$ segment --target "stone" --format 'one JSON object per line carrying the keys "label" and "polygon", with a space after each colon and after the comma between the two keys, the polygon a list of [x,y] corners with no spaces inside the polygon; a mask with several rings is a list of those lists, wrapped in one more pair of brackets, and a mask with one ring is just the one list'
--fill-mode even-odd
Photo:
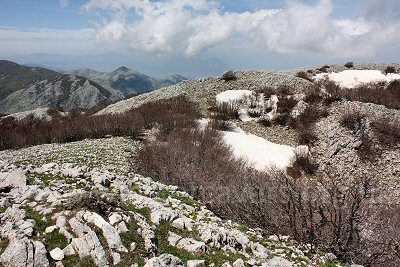
{"label": "stone", "polygon": [[205,260],[189,260],[188,262],[187,260],[187,265],[185,266],[190,267],[200,267],[205,266]]}
{"label": "stone", "polygon": [[124,246],[120,237],[117,230],[113,227],[98,214],[94,212],[84,212],[83,217],[88,223],[92,223],[102,230],[104,236],[106,240],[109,247],[109,248],[114,249],[121,252],[128,252],[128,251]]}
{"label": "stone", "polygon": [[274,257],[267,262],[267,266],[270,267],[294,267],[297,266],[293,263],[283,258],[279,257]]}
{"label": "stone", "polygon": [[13,171],[4,173],[0,173],[0,193],[4,190],[10,190],[14,188],[20,188],[22,189],[27,187],[27,179],[25,175],[25,172],[21,170],[15,170]]}
{"label": "stone", "polygon": [[193,221],[185,216],[176,219],[170,224],[174,227],[179,229],[184,230],[192,231],[193,225]]}
{"label": "stone", "polygon": [[262,245],[259,243],[253,243],[251,247],[252,251],[254,255],[260,258],[265,259],[271,258],[272,255],[270,251]]}
{"label": "stone", "polygon": [[226,262],[223,264],[222,265],[221,267],[232,267],[229,262]]}
{"label": "stone", "polygon": [[122,215],[121,215],[118,213],[113,212],[113,214],[112,212],[108,218],[110,224],[114,226],[116,224],[122,221],[123,220]]}
{"label": "stone", "polygon": [[204,253],[206,250],[206,246],[204,242],[198,241],[192,238],[184,238],[180,240],[179,240],[176,246],[178,248],[183,249],[189,252],[194,253]]}
{"label": "stone", "polygon": [[47,258],[47,252],[45,247],[43,243],[39,241],[33,241],[34,248],[34,266],[41,267],[49,266],[49,262]]}
{"label": "stone", "polygon": [[246,266],[244,261],[242,259],[238,259],[233,263],[233,267],[244,267]]}
{"label": "stone", "polygon": [[63,260],[65,255],[64,254],[63,250],[59,249],[61,248],[58,248],[58,247],[50,251],[50,255],[53,260],[59,261]]}
{"label": "stone", "polygon": [[177,257],[170,254],[163,254],[158,257],[154,257],[147,261],[147,263],[143,266],[146,267],[168,267],[166,266],[173,267],[184,267],[182,260]]}
{"label": "stone", "polygon": [[16,267],[23,266],[31,266],[46,267],[50,265],[46,257],[46,250],[43,244],[39,241],[33,241],[26,239],[22,240],[12,240],[7,247],[3,253],[0,258],[0,263],[4,266]]}
{"label": "stone", "polygon": [[136,243],[134,242],[133,241],[130,245],[130,250],[131,252],[135,250],[136,248]]}
{"label": "stone", "polygon": [[168,241],[170,245],[175,246],[176,246],[177,243],[182,237],[172,232],[169,232],[169,234]]}
{"label": "stone", "polygon": [[120,263],[121,261],[121,257],[119,253],[113,252],[112,251],[111,255],[113,259],[113,264],[116,265]]}
{"label": "stone", "polygon": [[50,226],[45,229],[45,233],[48,234],[52,233],[56,228],[57,230],[57,226]]}

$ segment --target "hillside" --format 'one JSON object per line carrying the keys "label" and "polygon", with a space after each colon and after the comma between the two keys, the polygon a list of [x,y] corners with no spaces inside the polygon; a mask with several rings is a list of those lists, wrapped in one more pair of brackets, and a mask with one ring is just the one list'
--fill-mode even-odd
{"label": "hillside", "polygon": [[[399,250],[400,196],[400,66],[396,64],[359,64],[352,64],[309,67],[297,70],[273,71],[229,71],[218,77],[198,78],[125,99],[108,106],[96,113],[63,114],[38,110],[29,118],[22,112],[17,119],[6,117],[0,121],[0,157],[4,162],[0,176],[2,212],[0,219],[5,226],[0,231],[3,240],[1,261],[5,264],[34,247],[42,261],[61,262],[66,266],[73,266],[79,259],[97,266],[106,266],[119,262],[121,266],[234,266],[360,266],[386,267],[400,264]],[[25,224],[24,230],[8,231]],[[42,214],[48,223],[39,222]],[[16,220],[11,213],[20,214]],[[18,183],[9,178],[18,177]]]}
{"label": "hillside", "polygon": [[[62,145],[56,144],[39,146],[20,150],[0,152],[1,205],[0,226],[0,262],[6,266],[50,266],[61,263],[65,266],[208,266],[262,266],[306,266],[311,264],[311,260],[290,241],[279,241],[277,236],[263,237],[258,229],[251,229],[229,220],[221,219],[203,205],[195,200],[186,193],[178,191],[176,186],[168,186],[139,175],[128,174],[126,167],[131,151],[138,151],[140,144],[125,138],[110,138],[112,139],[88,140]],[[317,256],[319,261],[333,264],[334,256],[328,254],[324,256]]]}
{"label": "hillside", "polygon": [[75,70],[67,72],[69,74],[78,75],[92,80],[104,87],[119,92],[123,97],[136,93],[143,93],[151,91],[159,88],[176,84],[187,79],[183,77],[178,75],[173,75],[166,79],[158,80],[150,77],[146,75],[126,67],[121,67],[109,73],[95,71],[88,69],[83,69]]}
{"label": "hillside", "polygon": [[104,100],[113,101],[123,98],[117,93],[104,88],[95,82],[81,76],[67,75],[39,67],[30,67],[24,66],[8,61],[0,61],[0,113],[12,113],[31,110],[38,108],[62,107],[66,109],[83,108],[89,108]]}
{"label": "hillside", "polygon": [[4,113],[12,113],[31,110],[36,108],[61,107],[68,110],[76,108],[89,108],[104,100],[114,101],[120,98],[119,96],[94,82],[82,77],[70,75],[58,75],[51,78],[32,83],[26,87],[15,91],[0,101],[0,111]]}
{"label": "hillside", "polygon": [[57,72],[49,70],[44,68],[36,67],[29,67],[20,65],[10,61],[0,60],[0,100],[2,100],[10,94],[15,92],[32,84],[38,81],[45,80],[43,79],[53,78],[59,75]]}

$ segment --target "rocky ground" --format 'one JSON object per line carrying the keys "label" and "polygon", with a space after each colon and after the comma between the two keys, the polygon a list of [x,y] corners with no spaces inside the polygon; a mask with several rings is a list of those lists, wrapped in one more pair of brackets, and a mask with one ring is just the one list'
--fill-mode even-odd
{"label": "rocky ground", "polygon": [[44,145],[17,150],[0,151],[0,176],[0,263],[5,266],[312,266],[325,266],[324,262],[330,266],[338,266],[333,255],[317,256],[311,259],[301,250],[289,241],[283,242],[275,236],[263,237],[258,229],[250,229],[240,224],[218,218],[202,204],[194,200],[186,193],[178,191],[176,187],[164,185],[137,174],[128,173],[127,163],[128,157],[140,147],[140,143],[124,138],[110,138],[98,140],[87,140],[73,143]]}

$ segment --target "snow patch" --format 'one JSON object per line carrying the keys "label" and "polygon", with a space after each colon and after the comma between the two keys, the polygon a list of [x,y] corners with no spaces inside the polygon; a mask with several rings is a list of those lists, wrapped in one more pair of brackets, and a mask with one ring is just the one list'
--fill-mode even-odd
{"label": "snow patch", "polygon": [[251,134],[247,134],[242,131],[236,131],[234,132],[222,132],[224,142],[232,147],[234,156],[237,158],[242,158],[246,160],[256,169],[262,171],[268,170],[274,168],[281,170],[284,170],[291,165],[295,157],[295,153],[296,149],[290,146],[277,144],[269,141],[261,137]]}
{"label": "snow patch", "polygon": [[247,90],[227,90],[217,95],[216,98],[218,104],[227,103],[231,103],[236,101],[240,101],[245,99],[253,94],[253,91]]}
{"label": "snow patch", "polygon": [[400,79],[400,74],[389,73],[385,75],[381,71],[377,70],[347,70],[337,73],[331,72],[333,73],[327,73],[317,74],[315,77],[316,81],[327,78],[332,81],[333,81],[342,87],[353,88],[359,85],[364,83],[377,82],[390,82],[397,79]]}

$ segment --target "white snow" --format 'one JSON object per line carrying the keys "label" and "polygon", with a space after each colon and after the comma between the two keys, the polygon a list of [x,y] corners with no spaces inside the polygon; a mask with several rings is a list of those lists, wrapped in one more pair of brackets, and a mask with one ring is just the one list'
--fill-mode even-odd
{"label": "white snow", "polygon": [[396,74],[390,73],[386,75],[381,72],[382,71],[376,70],[347,70],[337,73],[331,72],[333,73],[327,73],[317,74],[315,77],[316,80],[327,78],[335,82],[342,87],[353,88],[363,83],[378,82],[382,81],[386,82],[390,82],[397,79],[400,79],[400,74]]}
{"label": "white snow", "polygon": [[262,171],[268,170],[274,168],[284,170],[291,165],[295,157],[295,148],[286,145],[282,145],[271,142],[261,137],[251,134],[247,134],[242,131],[238,131],[234,132],[223,132],[223,139],[226,144],[231,146],[234,154],[236,158],[242,158],[246,160],[256,169]]}
{"label": "white snow", "polygon": [[238,101],[245,99],[246,97],[250,97],[252,95],[253,91],[247,90],[227,90],[217,95],[216,98],[218,104],[227,103]]}

